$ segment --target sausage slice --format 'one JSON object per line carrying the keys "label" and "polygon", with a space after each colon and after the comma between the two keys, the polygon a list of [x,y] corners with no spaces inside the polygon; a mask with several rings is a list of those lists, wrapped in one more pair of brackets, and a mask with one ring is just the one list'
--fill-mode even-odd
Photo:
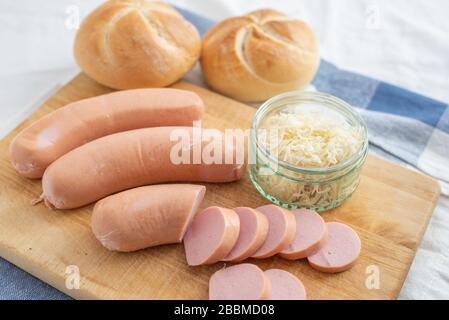
{"label": "sausage slice", "polygon": [[264,242],[267,236],[269,226],[268,225],[268,220],[265,215],[251,208],[245,207],[238,207],[233,210],[238,214],[240,222],[240,230],[238,239],[235,245],[231,251],[223,260],[226,261],[241,261],[251,256]]}
{"label": "sausage slice", "polygon": [[121,192],[100,200],[94,207],[91,222],[92,231],[103,246],[110,250],[128,252],[163,244],[177,243],[181,242],[186,230],[203,199],[206,190],[205,186],[185,184],[170,184],[164,185],[145,186]]}
{"label": "sausage slice", "polygon": [[361,242],[359,237],[353,229],[344,224],[336,222],[327,222],[328,239],[320,249],[315,253],[308,257],[309,264],[315,269],[323,272],[332,273],[341,272],[347,270],[353,266],[360,254],[361,248]]}
{"label": "sausage slice", "polygon": [[214,273],[211,277],[209,283],[209,300],[263,300],[268,298],[271,289],[269,280],[261,269],[255,265],[244,263],[221,269]]}
{"label": "sausage slice", "polygon": [[270,282],[271,287],[271,291],[268,297],[268,300],[306,300],[306,291],[304,286],[302,282],[295,276],[289,272],[283,270],[277,269],[271,269],[264,272],[268,278]]}
{"label": "sausage slice", "polygon": [[252,256],[255,258],[268,258],[278,253],[291,243],[295,234],[296,226],[295,216],[290,211],[275,205],[266,205],[255,209],[265,215],[269,222],[269,228],[266,240],[262,245]]}
{"label": "sausage slice", "polygon": [[237,240],[239,233],[240,223],[238,215],[233,210],[219,207],[208,207],[196,216],[188,229],[184,238],[184,244],[187,263],[192,266],[214,263],[222,259],[231,251]]}
{"label": "sausage slice", "polygon": [[279,255],[284,258],[292,260],[305,258],[319,249],[327,239],[327,229],[326,224],[322,217],[317,213],[313,211],[305,209],[292,210],[295,217],[296,223],[296,232],[293,240],[285,249],[281,251]]}

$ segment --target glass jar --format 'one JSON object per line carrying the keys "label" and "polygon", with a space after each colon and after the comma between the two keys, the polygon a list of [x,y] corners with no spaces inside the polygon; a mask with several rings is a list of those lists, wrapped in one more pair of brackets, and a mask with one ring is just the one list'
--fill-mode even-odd
{"label": "glass jar", "polygon": [[[269,201],[286,208],[306,208],[318,211],[323,211],[336,208],[348,199],[356,189],[360,180],[360,173],[367,156],[368,148],[367,127],[362,119],[355,109],[345,102],[333,96],[324,93],[314,92],[288,92],[269,99],[259,109],[254,118],[250,138],[250,153],[248,167],[250,177],[257,190]],[[327,167],[300,167],[285,162],[270,153],[261,141],[261,131],[265,119],[281,112],[291,112],[292,108],[302,108],[311,107],[319,109],[328,114],[334,113],[342,118],[352,128],[360,131],[361,142],[356,152],[347,159],[337,164]]]}

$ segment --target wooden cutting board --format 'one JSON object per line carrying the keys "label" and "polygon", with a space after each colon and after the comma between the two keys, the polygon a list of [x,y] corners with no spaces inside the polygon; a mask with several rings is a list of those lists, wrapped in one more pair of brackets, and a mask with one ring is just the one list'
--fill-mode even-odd
{"label": "wooden cutting board", "polygon": [[[50,210],[42,204],[31,206],[30,201],[41,194],[41,182],[18,177],[7,159],[7,149],[10,141],[22,128],[51,111],[70,102],[111,91],[81,74],[60,90],[30,117],[0,143],[0,255],[6,259],[74,298],[130,299],[207,299],[208,280],[212,273],[223,267],[223,263],[200,267],[187,267],[182,245],[167,245],[126,254],[109,252],[98,243],[90,231],[89,221],[92,206],[64,212]],[[355,267],[349,271],[334,275],[321,273],[310,268],[305,261],[288,261],[276,257],[260,261],[249,260],[264,269],[279,268],[292,272],[303,281],[310,299],[393,299],[398,296],[439,195],[438,183],[431,178],[370,155],[364,168],[360,186],[351,199],[338,209],[322,214],[327,221],[339,221],[347,223],[357,230],[362,240],[362,254]],[[255,112],[253,108],[182,81],[173,87],[195,91],[202,97],[207,107],[203,126],[220,128],[248,128]],[[228,207],[245,206],[256,207],[267,203],[253,187],[246,175],[240,182],[228,184],[207,184],[207,193],[202,207],[216,205]],[[80,274],[80,289],[66,289],[67,266],[78,266]],[[373,271],[379,270],[380,283],[377,289],[365,284],[373,278]]]}

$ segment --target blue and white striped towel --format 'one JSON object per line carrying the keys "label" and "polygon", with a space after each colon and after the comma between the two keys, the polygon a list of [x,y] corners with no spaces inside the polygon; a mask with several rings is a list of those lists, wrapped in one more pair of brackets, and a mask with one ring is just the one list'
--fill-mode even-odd
{"label": "blue and white striped towel", "polygon": [[[322,61],[318,74],[313,83],[316,89],[339,97],[358,108],[368,125],[371,150],[393,160],[416,168],[438,179],[442,184],[444,193],[449,194],[449,110],[448,105],[398,87],[351,72],[340,69],[328,62]],[[67,296],[0,258],[0,299],[67,299]],[[213,21],[188,11],[180,9],[187,19],[191,21],[203,35],[213,25]]]}

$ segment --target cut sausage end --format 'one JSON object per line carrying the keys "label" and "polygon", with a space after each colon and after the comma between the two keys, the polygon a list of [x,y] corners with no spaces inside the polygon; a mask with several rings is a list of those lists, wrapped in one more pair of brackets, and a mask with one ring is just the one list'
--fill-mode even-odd
{"label": "cut sausage end", "polygon": [[232,210],[219,207],[208,207],[196,216],[187,231],[184,238],[184,244],[187,263],[192,266],[214,263],[222,259],[230,252],[237,240],[239,233],[240,224],[238,215]]}
{"label": "cut sausage end", "polygon": [[291,211],[295,217],[296,225],[296,231],[292,242],[283,250],[278,254],[285,259],[293,260],[305,258],[318,250],[327,240],[327,228],[324,219],[317,213],[313,211],[305,209],[299,209]]}
{"label": "cut sausage end", "polygon": [[243,264],[236,265],[219,270],[212,275],[209,282],[209,300],[263,300],[268,298],[271,290],[270,283],[267,277],[261,269],[254,264]]}
{"label": "cut sausage end", "polygon": [[306,291],[304,286],[302,282],[295,276],[289,272],[283,270],[277,269],[272,269],[264,271],[264,273],[270,281],[271,291],[268,297],[268,300],[306,300]]}
{"label": "cut sausage end", "polygon": [[204,198],[206,191],[206,187],[202,186],[197,186],[200,187],[200,188],[197,193],[193,202],[193,204],[188,215],[180,234],[179,241],[177,242],[182,242],[183,239],[188,228],[191,224],[193,220],[196,213],[197,213],[200,206]]}
{"label": "cut sausage end", "polygon": [[260,248],[251,257],[261,259],[270,257],[278,253],[291,243],[295,235],[296,227],[296,223],[294,215],[289,210],[273,205],[266,205],[255,209],[262,213],[267,217],[269,224],[267,238]]}
{"label": "cut sausage end", "polygon": [[176,243],[181,242],[186,230],[204,197],[205,191],[205,186],[185,184],[168,184],[164,185],[146,186],[124,191],[100,200],[94,207],[91,220],[91,225],[93,233],[103,246],[112,251],[130,252],[158,245]]}
{"label": "cut sausage end", "polygon": [[251,208],[245,207],[240,207],[233,209],[239,217],[240,223],[240,229],[239,236],[235,245],[231,251],[223,260],[226,261],[241,261],[249,257],[256,252],[264,242],[267,236],[269,226],[268,225],[268,219],[261,213]]}
{"label": "cut sausage end", "polygon": [[345,271],[351,268],[355,263],[360,254],[361,248],[361,242],[359,237],[353,229],[344,224],[336,222],[327,222],[328,235],[328,239],[318,251],[308,257],[309,264],[315,269],[323,272],[334,273]]}

